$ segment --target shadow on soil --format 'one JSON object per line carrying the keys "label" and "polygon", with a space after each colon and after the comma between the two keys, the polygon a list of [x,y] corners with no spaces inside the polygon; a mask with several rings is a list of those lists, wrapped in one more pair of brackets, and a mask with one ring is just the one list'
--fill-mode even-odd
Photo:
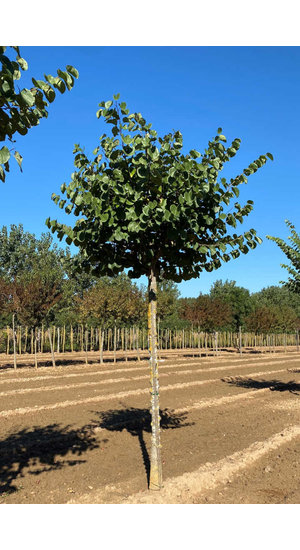
{"label": "shadow on soil", "polygon": [[[111,410],[99,413],[100,423],[96,425],[102,428],[112,431],[122,431],[123,429],[127,430],[129,434],[138,438],[144,464],[146,472],[148,485],[149,485],[150,471],[150,459],[144,439],[144,432],[151,433],[151,417],[149,409],[127,408],[123,409]],[[187,415],[183,413],[176,414],[170,410],[166,409],[160,411],[160,424],[162,430],[179,428],[193,425],[194,423],[186,422]]]}
{"label": "shadow on soil", "polygon": [[15,434],[11,434],[4,440],[0,442],[0,494],[7,493],[13,493],[19,489],[12,483],[19,477],[24,477],[24,470],[29,468],[25,474],[38,475],[43,472],[60,469],[66,466],[73,466],[86,460],[79,459],[61,459],[69,453],[79,457],[88,450],[92,450],[99,447],[95,438],[83,430],[76,430],[72,429],[68,426],[61,428],[58,424],[54,424],[44,427],[34,427],[32,430],[24,429]]}
{"label": "shadow on soil", "polygon": [[[80,364],[94,365],[98,363],[100,367],[107,364],[113,364],[115,359],[111,358],[105,358],[104,364],[100,365],[99,359],[95,358],[95,360],[89,358],[87,364],[85,358],[79,357],[80,358],[68,359],[55,359],[56,367],[61,366],[74,366]],[[28,367],[34,368],[34,360],[29,360],[21,363],[17,363],[17,371],[23,368]],[[54,368],[51,360],[38,360],[38,368],[45,367]],[[0,364],[0,371],[9,369],[12,370],[14,369],[13,360],[12,358],[12,362],[8,362]],[[137,357],[128,357],[126,361],[125,355],[124,357],[119,357],[116,359],[116,363],[121,362],[137,362]],[[149,359],[149,356],[141,356],[140,359],[142,361]]]}
{"label": "shadow on soil", "polygon": [[235,378],[223,378],[222,381],[227,383],[233,385],[240,387],[249,388],[259,389],[268,388],[272,391],[277,391],[281,392],[288,391],[296,395],[300,395],[300,384],[294,381],[284,382],[275,379],[271,380],[257,380],[250,378],[244,379],[246,378],[233,377]]}

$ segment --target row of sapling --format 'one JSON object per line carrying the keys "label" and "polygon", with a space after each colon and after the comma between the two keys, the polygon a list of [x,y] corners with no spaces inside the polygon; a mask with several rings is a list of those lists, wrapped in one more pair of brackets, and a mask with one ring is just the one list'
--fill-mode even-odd
{"label": "row of sapling", "polygon": [[[0,310],[2,304],[2,311],[6,309],[7,313],[12,313],[13,329],[14,365],[16,369],[16,349],[15,326],[15,318],[24,325],[32,328],[34,336],[34,343],[35,365],[37,368],[37,329],[42,323],[53,306],[58,302],[61,297],[61,293],[57,286],[50,281],[45,280],[38,275],[29,275],[13,279],[9,283],[0,278]],[[53,345],[51,332],[49,327],[48,334],[53,363],[55,366]]]}
{"label": "row of sapling", "polygon": [[161,457],[156,313],[157,303],[157,282],[163,280],[178,282],[198,277],[203,270],[210,272],[228,261],[248,252],[261,242],[254,229],[240,234],[229,232],[251,212],[254,203],[250,200],[243,206],[236,202],[232,203],[239,195],[239,186],[247,181],[247,177],[264,165],[271,154],[261,155],[240,174],[228,181],[224,178],[217,178],[225,163],[235,156],[240,146],[240,139],[234,139],[229,147],[225,146],[226,140],[220,127],[203,154],[194,149],[184,154],[182,134],[177,130],[160,138],[140,113],[131,113],[124,102],[120,103],[118,94],[113,100],[100,103],[97,118],[102,117],[111,130],[108,135],[104,133],[100,137],[100,145],[93,151],[93,158],[89,159],[81,147],[76,145],[74,151],[75,170],[68,185],[64,184],[60,187],[65,199],[54,193],[51,198],[68,214],[73,214],[77,219],[73,227],[48,218],[46,224],[61,239],[80,248],[84,259],[77,269],[84,269],[96,276],[113,276],[125,270],[132,279],[145,275],[148,279],[148,333],[149,337],[152,427],[151,452],[150,489],[160,489],[162,485],[162,466]]}

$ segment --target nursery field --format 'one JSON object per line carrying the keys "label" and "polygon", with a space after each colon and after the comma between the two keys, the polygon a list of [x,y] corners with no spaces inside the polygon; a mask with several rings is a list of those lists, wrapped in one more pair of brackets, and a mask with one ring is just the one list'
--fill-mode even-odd
{"label": "nursery field", "polygon": [[0,503],[249,503],[300,503],[299,455],[300,451],[300,353],[295,349],[273,353],[222,351],[199,357],[199,350],[186,350],[182,353],[169,350],[161,351],[159,367],[164,489],[156,492],[147,490],[151,430],[149,410],[149,366],[144,351],[138,361],[134,354],[129,354],[126,362],[120,353],[115,361],[112,354],[104,353],[104,364],[100,364],[98,354],[56,354],[56,367],[52,366],[51,355],[39,357],[39,368],[34,368],[34,358],[25,355],[14,370],[11,356],[0,356]]}

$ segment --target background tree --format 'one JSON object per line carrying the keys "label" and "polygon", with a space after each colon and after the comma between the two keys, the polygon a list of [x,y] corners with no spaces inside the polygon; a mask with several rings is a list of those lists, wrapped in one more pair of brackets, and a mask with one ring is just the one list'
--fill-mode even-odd
{"label": "background tree", "polygon": [[[33,85],[30,89],[24,88],[22,90],[16,89],[15,82],[20,80],[21,76],[21,71],[26,71],[28,67],[27,61],[21,57],[19,46],[13,46],[11,51],[8,52],[6,46],[0,46],[0,61],[1,65],[0,74],[0,142],[8,142],[0,150],[0,179],[5,182],[5,171],[9,172],[9,162],[13,148],[9,149],[8,145],[16,142],[13,138],[15,134],[25,135],[31,127],[38,125],[41,118],[46,118],[48,114],[47,108],[49,103],[53,102],[56,96],[55,89],[64,94],[66,89],[71,90],[74,84],[74,78],[78,78],[79,74],[77,70],[68,64],[65,71],[57,70],[57,76],[44,75],[44,80],[38,80],[32,78]],[[19,152],[15,151],[14,156],[21,169],[22,157]],[[11,59],[13,53],[15,59]]]}
{"label": "background tree", "polygon": [[233,319],[232,326],[232,330],[238,331],[240,326],[244,327],[244,319],[249,315],[253,308],[252,302],[249,290],[243,287],[236,286],[236,282],[227,280],[223,283],[222,280],[218,280],[211,286],[210,293],[211,298],[217,298],[226,303],[229,304],[232,309]]}
{"label": "background tree", "polygon": [[100,135],[100,146],[93,151],[94,158],[90,160],[78,144],[74,149],[76,169],[68,186],[64,183],[60,188],[66,199],[53,193],[53,200],[69,214],[73,213],[77,219],[73,227],[48,219],[45,224],[61,239],[65,237],[68,244],[73,243],[81,249],[85,256],[82,266],[94,275],[100,276],[107,275],[112,276],[128,268],[128,276],[134,279],[146,274],[148,281],[148,326],[150,350],[152,431],[150,488],[154,489],[162,486],[159,415],[159,393],[156,326],[157,282],[163,280],[178,282],[199,276],[203,270],[212,271],[231,259],[254,248],[260,240],[253,228],[241,234],[230,234],[229,230],[243,220],[253,208],[251,200],[242,206],[237,202],[230,204],[239,194],[239,185],[266,163],[268,156],[262,155],[240,174],[228,181],[224,178],[218,179],[219,173],[240,147],[240,139],[234,139],[230,147],[225,147],[226,138],[220,129],[203,154],[194,149],[184,154],[182,136],[179,130],[160,138],[140,113],[130,113],[125,102],[118,103],[119,96],[114,96],[114,101],[101,102],[97,117],[103,117],[107,125],[111,125],[111,135]]}
{"label": "background tree", "polygon": [[37,275],[33,275],[29,280],[28,277],[22,277],[10,284],[11,294],[11,301],[10,308],[12,312],[17,313],[18,319],[22,324],[34,329],[40,326],[45,319],[48,312],[61,297],[58,287],[49,282],[48,283]]}
{"label": "background tree", "polygon": [[198,298],[190,299],[186,302],[182,304],[182,313],[183,318],[189,321],[194,325],[198,326],[201,330],[209,332],[226,328],[231,324],[233,315],[231,306],[228,303],[217,298],[213,298],[207,295],[200,295]]}
{"label": "background tree", "polygon": [[300,319],[294,310],[288,306],[262,305],[256,307],[252,313],[245,319],[247,330],[252,331],[258,334],[260,333],[281,332],[290,332],[300,327],[299,326]]}
{"label": "background tree", "polygon": [[273,285],[273,286],[266,287],[259,291],[251,295],[251,299],[255,307],[263,305],[270,306],[274,306],[280,309],[288,308],[292,309],[300,319],[300,294],[295,293],[291,291],[288,287],[284,286],[277,286]]}
{"label": "background tree", "polygon": [[114,278],[104,277],[99,280],[96,285],[85,292],[82,299],[78,299],[78,305],[81,321],[96,326],[113,327],[115,323],[119,326],[131,326],[136,323],[140,323],[145,315],[145,307],[144,298],[141,290],[136,285],[132,283],[129,277],[122,273],[120,276]]}
{"label": "background tree", "polygon": [[178,321],[178,300],[180,294],[176,284],[171,281],[163,280],[160,282],[158,282],[157,289],[157,312],[158,320],[161,328],[167,328],[171,329],[174,324]]}
{"label": "background tree", "polygon": [[280,282],[290,289],[292,292],[300,293],[300,235],[296,232],[295,227],[289,220],[284,221],[291,231],[291,234],[288,238],[291,244],[286,243],[283,239],[267,236],[267,238],[274,241],[284,253],[289,261],[290,261],[290,265],[282,264],[280,265],[287,270],[290,276],[287,282],[281,281]]}
{"label": "background tree", "polygon": [[[49,322],[55,320],[55,314],[59,310],[54,308],[69,308],[74,307],[74,297],[71,288],[70,292],[70,282],[66,277],[65,263],[68,252],[60,248],[54,243],[50,233],[44,234],[39,238],[29,232],[25,232],[22,225],[11,225],[9,230],[5,225],[0,231],[0,279],[7,283],[13,284],[23,295],[22,317],[24,318],[25,314],[24,308],[28,308],[28,315],[31,319],[32,312],[36,310],[37,303],[39,298],[32,295],[33,303],[31,307],[29,299],[24,299],[28,292],[24,289],[32,287],[32,289],[39,293],[39,285],[45,287],[51,295],[51,288],[55,288],[61,298],[55,302],[56,306],[51,308],[48,315]],[[5,315],[2,319],[2,326],[8,322],[11,323],[11,314],[15,312],[10,306],[6,311]],[[10,312],[10,317],[7,319],[7,312]],[[41,293],[43,296],[43,291],[41,287]]]}

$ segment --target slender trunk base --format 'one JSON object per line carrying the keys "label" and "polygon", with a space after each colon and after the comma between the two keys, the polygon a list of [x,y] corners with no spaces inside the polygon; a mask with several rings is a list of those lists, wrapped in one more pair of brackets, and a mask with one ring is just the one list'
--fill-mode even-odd
{"label": "slender trunk base", "polygon": [[150,354],[150,359],[151,411],[150,409],[152,421],[151,424],[152,429],[150,461],[150,469],[149,490],[158,490],[162,488],[162,468],[161,455],[160,432],[159,395],[158,363],[157,352],[156,308],[157,302],[157,289],[156,274],[152,268],[149,278],[148,297],[149,295],[148,316],[149,350]]}

